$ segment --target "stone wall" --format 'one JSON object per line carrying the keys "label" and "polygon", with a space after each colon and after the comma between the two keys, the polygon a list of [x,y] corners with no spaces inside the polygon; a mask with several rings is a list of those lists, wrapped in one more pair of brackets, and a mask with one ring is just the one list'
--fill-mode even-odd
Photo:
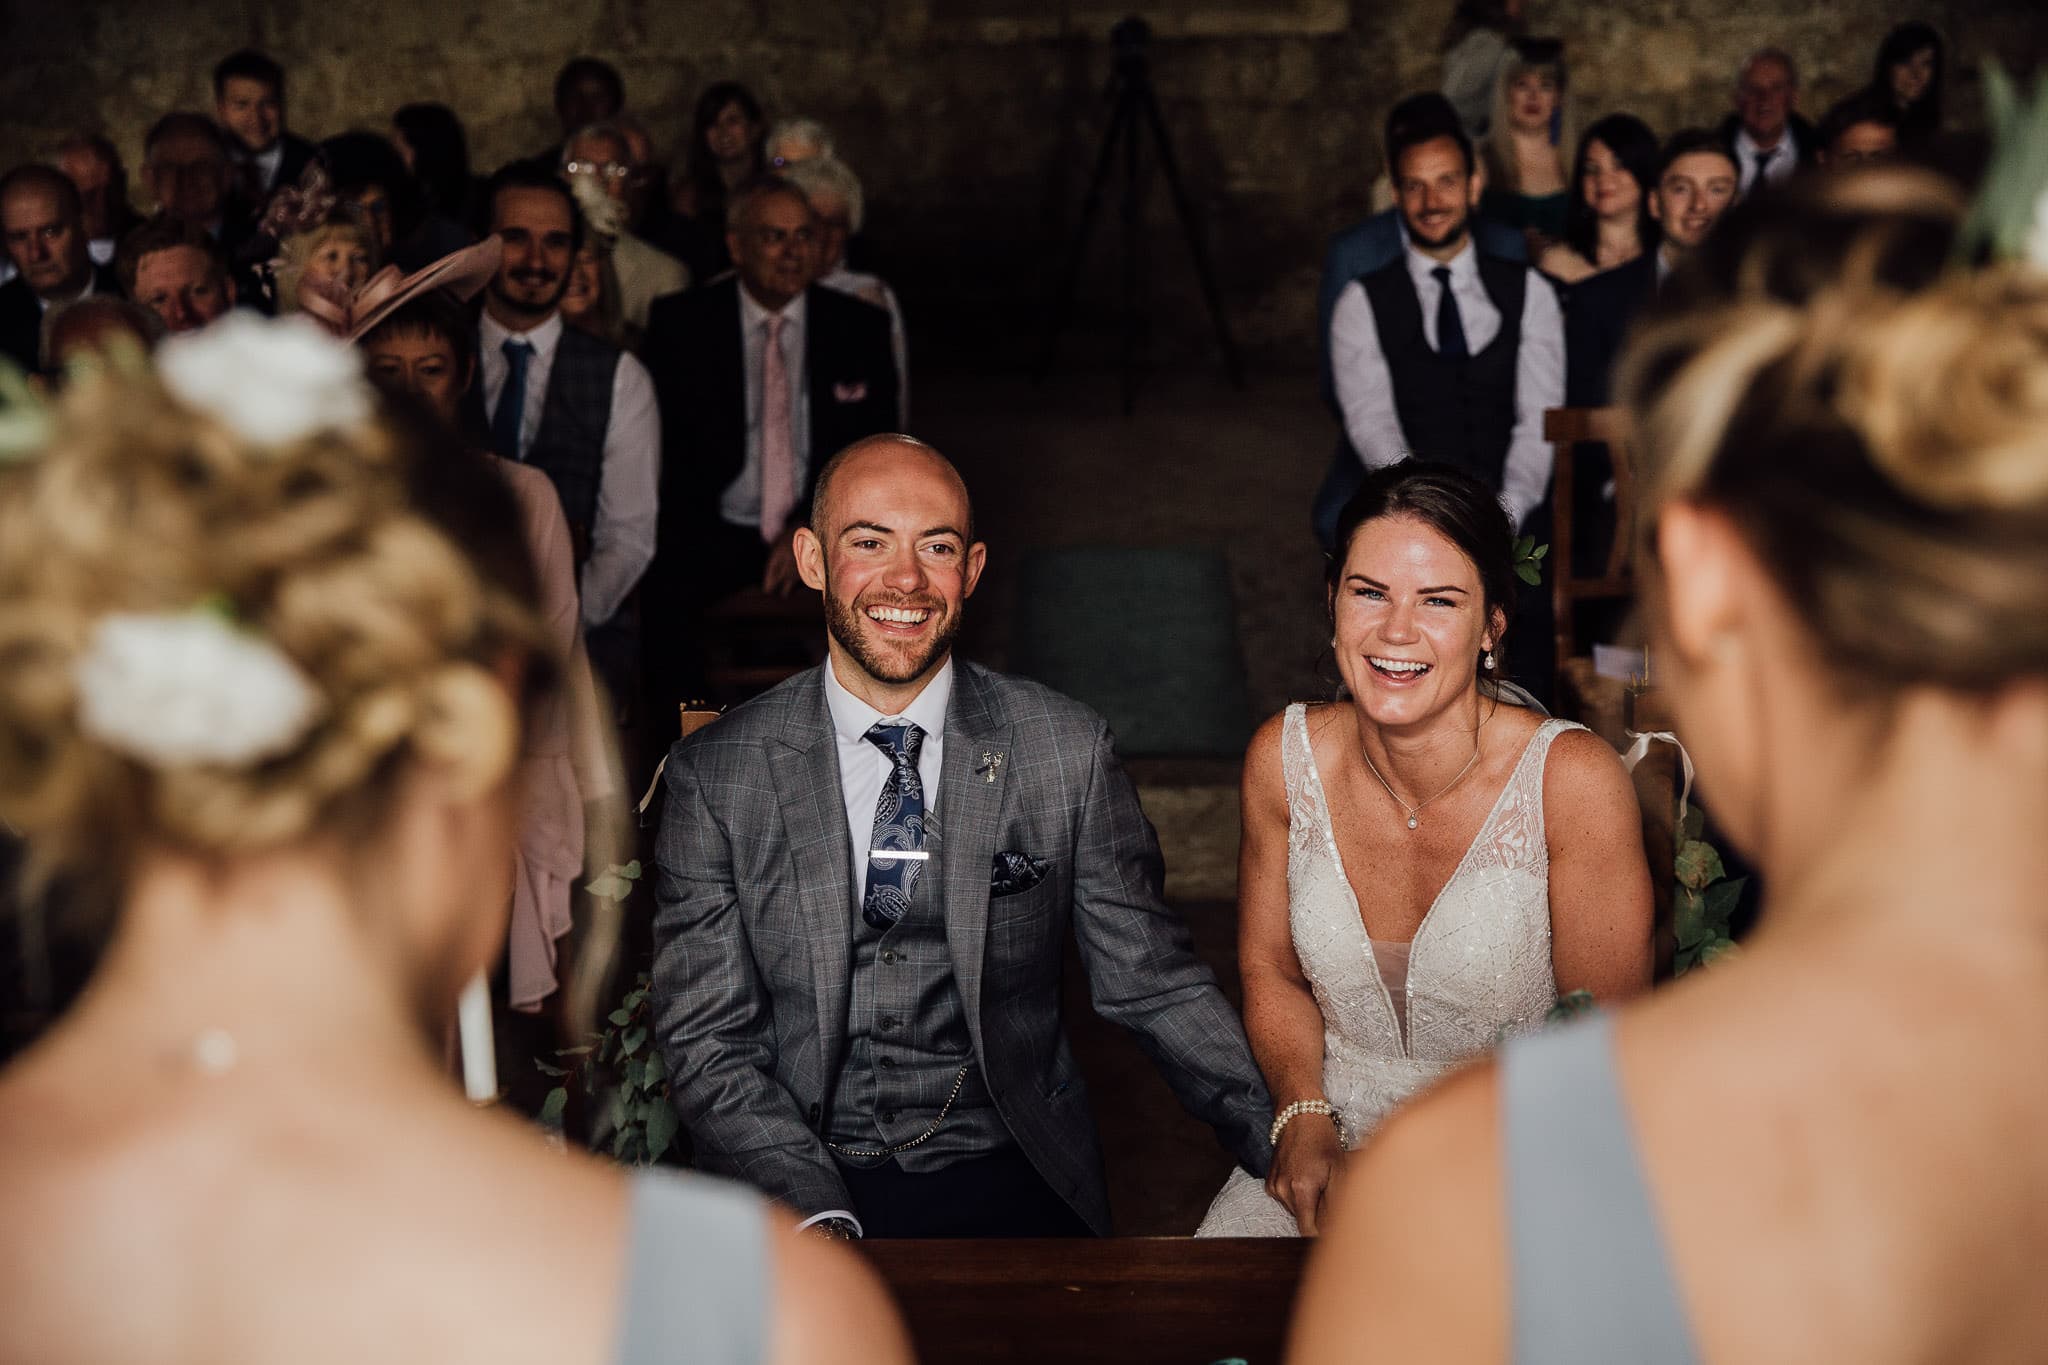
{"label": "stone wall", "polygon": [[[393,108],[413,98],[445,100],[467,120],[480,169],[552,142],[551,77],[566,55],[590,51],[623,71],[631,104],[663,137],[681,136],[694,92],[713,79],[746,80],[773,111],[823,118],[869,186],[872,259],[896,281],[919,333],[951,340],[971,324],[1024,350],[1054,289],[1104,123],[1109,27],[1135,0],[586,0],[345,0],[183,4],[161,0],[0,0],[0,164],[13,164],[74,127],[106,130],[134,164],[145,125],[168,107],[211,108],[207,71],[218,56],[246,43],[266,48],[289,68],[291,125],[315,137],[355,125],[383,129]],[[1311,345],[1313,280],[1323,237],[1360,213],[1379,163],[1374,131],[1392,97],[1434,83],[1448,0],[1180,0],[1143,10],[1157,32],[1152,61],[1161,105],[1240,340],[1299,353]],[[1964,123],[1975,117],[1978,62],[1991,53],[2023,68],[2038,61],[2048,23],[2040,0],[1615,0],[1602,4],[1528,0],[1533,30],[1566,39],[1580,121],[1622,107],[1664,130],[1720,115],[1740,56],[1765,40],[1789,47],[1805,67],[1803,107],[1813,114],[1864,79],[1877,38],[1898,19],[1925,16],[1952,38],[1950,110]],[[1170,357],[1204,345],[1208,327],[1163,189],[1148,171],[1144,247],[1159,349]],[[1119,200],[1106,199],[1079,297],[1083,336],[1117,316]]]}

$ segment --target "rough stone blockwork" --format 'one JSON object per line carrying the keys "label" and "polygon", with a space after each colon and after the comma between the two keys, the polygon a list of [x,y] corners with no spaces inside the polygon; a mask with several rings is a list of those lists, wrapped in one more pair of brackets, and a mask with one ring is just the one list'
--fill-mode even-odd
{"label": "rough stone blockwork", "polygon": [[[1449,0],[754,0],[380,0],[181,3],[176,0],[0,0],[0,165],[38,153],[69,128],[107,130],[134,165],[145,125],[168,107],[211,107],[206,74],[215,58],[244,43],[269,49],[290,70],[292,126],[316,136],[356,125],[381,129],[407,99],[443,99],[468,121],[479,168],[551,143],[550,78],[568,54],[591,51],[622,68],[632,104],[666,138],[681,136],[695,90],[726,76],[747,80],[775,111],[825,119],[870,187],[872,249],[927,333],[995,315],[1030,333],[1075,219],[1102,124],[1108,26],[1133,8],[1153,21],[1158,93],[1242,341],[1304,354],[1313,343],[1312,294],[1322,238],[1359,214],[1380,161],[1372,133],[1393,97],[1434,83]],[[1909,16],[1932,20],[1952,38],[1951,109],[1965,122],[1976,117],[1977,65],[1988,54],[2025,67],[2044,49],[2042,0],[1529,0],[1533,29],[1568,41],[1580,122],[1621,107],[1663,129],[1721,114],[1739,57],[1766,40],[1790,48],[1807,70],[1803,107],[1812,114],[1864,79],[1875,43],[1889,25]],[[1204,344],[1209,330],[1160,185],[1146,202],[1158,345],[1168,354]],[[1105,203],[1083,292],[1083,321],[1109,321],[1118,292],[1116,197]]]}

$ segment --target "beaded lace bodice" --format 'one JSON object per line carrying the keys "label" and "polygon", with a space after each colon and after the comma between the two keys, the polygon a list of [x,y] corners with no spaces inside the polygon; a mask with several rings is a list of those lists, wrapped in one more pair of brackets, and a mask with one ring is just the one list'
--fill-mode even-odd
{"label": "beaded lace bodice", "polygon": [[[1377,965],[1356,897],[1342,862],[1301,704],[1290,706],[1283,724],[1282,751],[1289,815],[1288,897],[1293,943],[1325,1023],[1324,1093],[1343,1115],[1353,1148],[1398,1104],[1457,1063],[1491,1048],[1507,1036],[1540,1028],[1557,997],[1552,969],[1543,786],[1546,753],[1557,735],[1580,726],[1548,719],[1532,735],[1494,806],[1421,922],[1410,945],[1405,985],[1406,1038]],[[1217,1200],[1201,1230],[1208,1235],[1294,1235],[1293,1219],[1241,1170]]]}

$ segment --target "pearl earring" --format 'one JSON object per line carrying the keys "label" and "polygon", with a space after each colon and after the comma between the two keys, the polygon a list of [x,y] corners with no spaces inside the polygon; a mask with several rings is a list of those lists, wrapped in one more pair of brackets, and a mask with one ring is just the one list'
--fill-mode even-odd
{"label": "pearl earring", "polygon": [[1496,658],[1494,653],[1490,650],[1485,654],[1483,663],[1486,670],[1491,671],[1496,670]]}

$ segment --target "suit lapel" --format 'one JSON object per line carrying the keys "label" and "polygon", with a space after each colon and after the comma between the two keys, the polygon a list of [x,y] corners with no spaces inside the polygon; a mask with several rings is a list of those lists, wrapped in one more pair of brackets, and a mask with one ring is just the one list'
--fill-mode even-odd
{"label": "suit lapel", "polygon": [[770,745],[769,760],[792,863],[798,915],[811,956],[823,1074],[828,1083],[836,1071],[847,1013],[852,937],[852,869],[835,738],[824,699],[822,669],[814,669],[792,698],[788,721],[781,736]]}
{"label": "suit lapel", "polygon": [[1001,815],[1011,782],[1010,731],[994,714],[986,682],[978,669],[963,662],[956,665],[954,689],[946,725],[940,802],[937,814],[945,923],[956,982],[977,1053],[983,1056],[980,1013],[982,972],[987,935],[991,868],[1001,825]]}

